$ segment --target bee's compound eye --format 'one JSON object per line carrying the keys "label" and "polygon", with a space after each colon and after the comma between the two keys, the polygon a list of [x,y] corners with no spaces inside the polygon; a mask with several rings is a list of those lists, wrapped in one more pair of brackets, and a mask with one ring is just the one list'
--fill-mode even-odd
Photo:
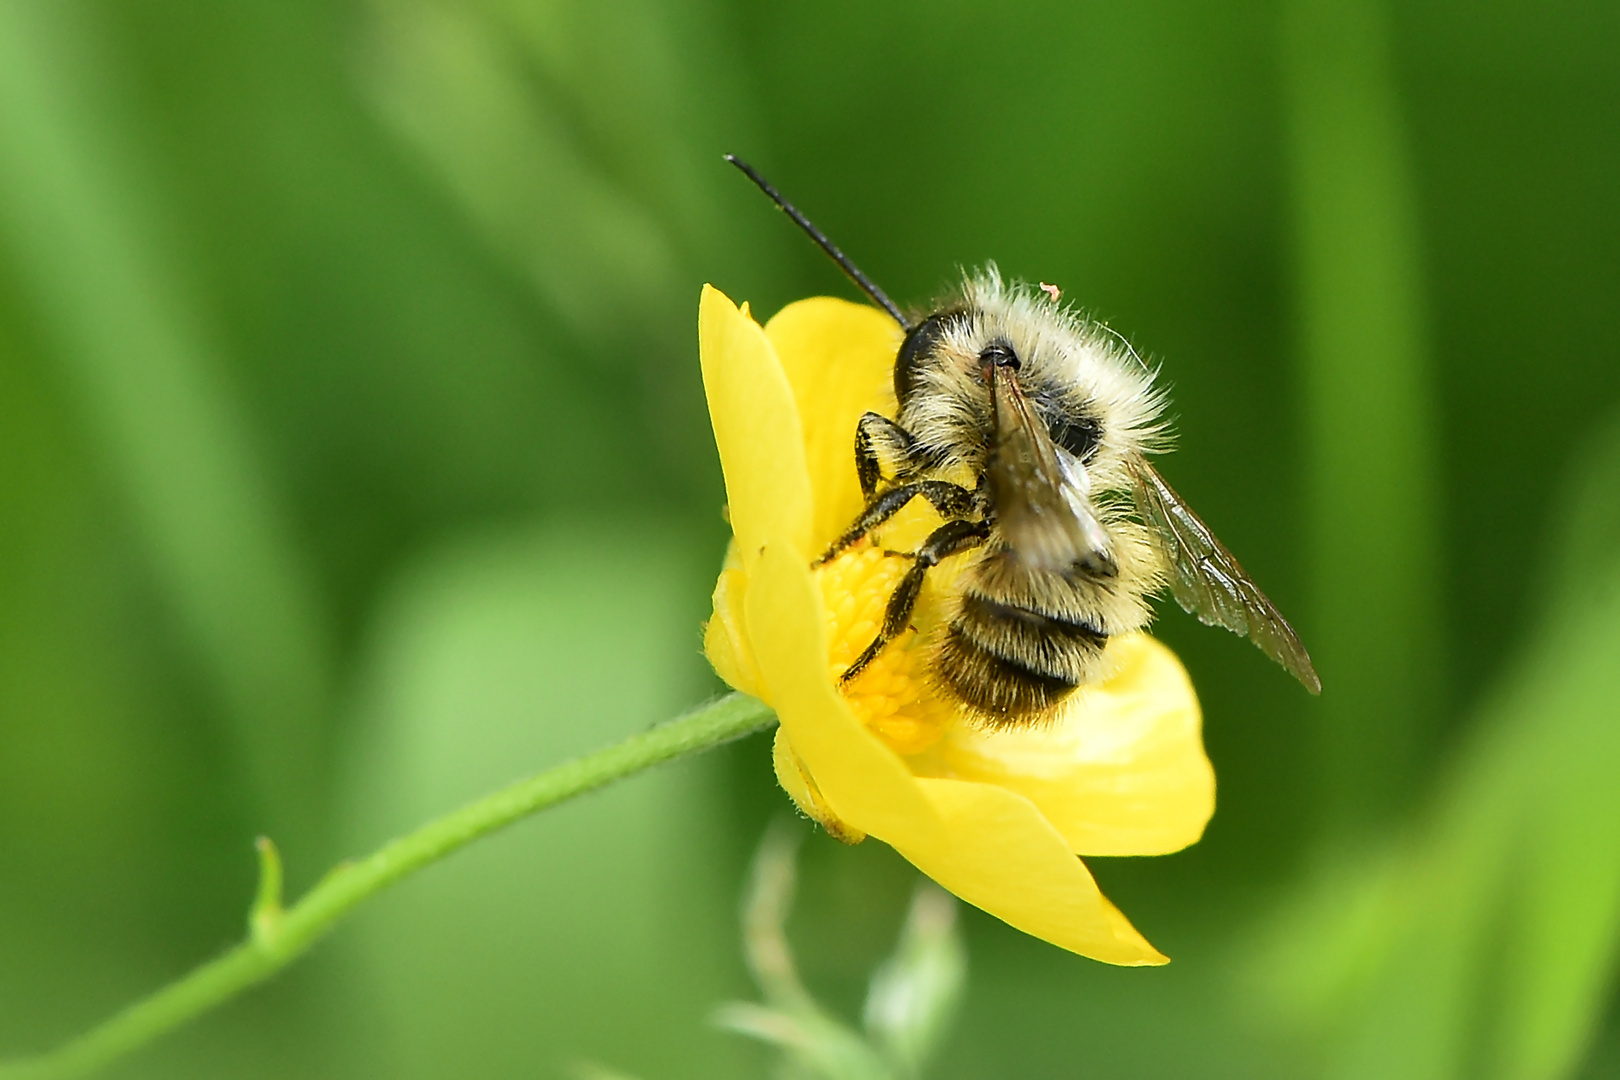
{"label": "bee's compound eye", "polygon": [[922,373],[945,332],[961,316],[961,312],[943,312],[929,316],[908,332],[897,356],[894,372],[895,391],[898,404],[902,409],[920,384]]}
{"label": "bee's compound eye", "polygon": [[1102,439],[1102,423],[1095,417],[1083,414],[1058,412],[1050,415],[1048,426],[1052,440],[1082,462],[1089,465]]}
{"label": "bee's compound eye", "polygon": [[982,366],[987,369],[991,367],[1004,368],[1017,372],[1021,366],[1021,362],[1011,346],[1003,342],[995,342],[980,351],[979,358]]}

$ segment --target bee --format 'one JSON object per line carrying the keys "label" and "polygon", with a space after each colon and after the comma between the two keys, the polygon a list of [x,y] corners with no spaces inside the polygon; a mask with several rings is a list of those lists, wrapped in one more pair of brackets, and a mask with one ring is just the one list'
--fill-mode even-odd
{"label": "bee", "polygon": [[966,276],[955,293],[922,318],[910,319],[799,211],[745,161],[726,157],[792,218],[905,333],[893,366],[897,415],[863,414],[853,434],[856,468],[865,508],[816,561],[819,566],[866,539],[915,499],[926,500],[943,521],[914,551],[892,553],[911,563],[890,597],[877,636],[840,676],[847,684],[908,629],[927,574],[946,560],[962,561],[938,628],[927,645],[927,671],[936,684],[990,728],[1038,723],[1076,689],[1102,677],[1108,639],[1144,628],[1153,617],[1149,601],[1167,586],[1181,607],[1201,620],[1247,637],[1315,694],[1321,682],[1298,635],[1227,549],[1150,464],[1149,455],[1166,449],[1165,397],[1150,371],[1112,331],[1061,306],[1049,285],[1040,292],[1003,281],[994,267]]}

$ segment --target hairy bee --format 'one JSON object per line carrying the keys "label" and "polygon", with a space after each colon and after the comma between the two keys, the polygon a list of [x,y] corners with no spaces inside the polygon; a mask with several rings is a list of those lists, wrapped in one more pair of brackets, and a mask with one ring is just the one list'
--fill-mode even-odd
{"label": "hairy bee", "polygon": [[1144,628],[1153,616],[1148,600],[1167,585],[1180,605],[1203,621],[1247,636],[1316,694],[1321,683],[1297,634],[1229,552],[1147,461],[1165,443],[1164,398],[1148,369],[1104,327],[1076,316],[1047,295],[1003,282],[993,267],[967,277],[955,295],[922,319],[910,320],[816,228],[745,162],[729,157],[905,329],[894,367],[896,417],[865,413],[854,432],[856,468],[866,508],[817,560],[824,563],[872,534],[914,499],[926,499],[944,520],[914,552],[898,553],[912,562],[889,600],[878,635],[841,676],[850,681],[907,629],[927,573],[947,558],[966,561],[938,632],[929,643],[929,671],[938,684],[989,726],[1012,726],[1038,721],[1075,689],[1098,678],[1108,638]]}

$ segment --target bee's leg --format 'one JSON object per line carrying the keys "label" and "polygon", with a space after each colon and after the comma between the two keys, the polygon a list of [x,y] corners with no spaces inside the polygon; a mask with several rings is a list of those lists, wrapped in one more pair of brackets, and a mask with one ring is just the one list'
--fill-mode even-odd
{"label": "bee's leg", "polygon": [[912,449],[912,437],[906,430],[892,420],[872,412],[866,412],[858,421],[855,439],[855,457],[858,476],[864,499],[869,503],[873,500],[879,483],[882,478],[883,451],[887,451],[889,457],[903,462],[909,459]]}
{"label": "bee's leg", "polygon": [[971,549],[981,543],[989,533],[989,524],[982,522],[958,520],[946,522],[932,533],[918,550],[910,555],[915,561],[891,596],[887,606],[883,623],[875,640],[863,651],[840,677],[840,682],[847,682],[854,678],[880,654],[884,648],[907,629],[927,571],[949,556]]}
{"label": "bee's leg", "polygon": [[870,500],[866,508],[846,532],[837,539],[817,561],[816,565],[826,563],[890,519],[914,498],[920,495],[928,500],[942,517],[956,519],[972,516],[976,503],[974,493],[957,485],[937,480],[926,480],[895,487]]}

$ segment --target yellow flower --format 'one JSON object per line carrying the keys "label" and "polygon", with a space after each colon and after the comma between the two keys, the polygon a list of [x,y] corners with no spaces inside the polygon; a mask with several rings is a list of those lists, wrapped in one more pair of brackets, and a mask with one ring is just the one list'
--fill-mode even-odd
{"label": "yellow flower", "polygon": [[[951,560],[934,570],[914,616],[920,630],[899,639],[845,689],[836,676],[872,639],[902,564],[864,542],[820,569],[810,563],[862,508],[852,451],[857,418],[867,410],[893,415],[892,367],[900,334],[891,319],[874,309],[824,297],[793,303],[762,327],[715,289],[705,287],[699,311],[703,378],[726,481],[733,542],[715,592],[705,651],[726,682],[771,704],[780,718],[774,754],[778,779],[800,808],[848,843],[875,835],[953,893],[1030,934],[1089,957],[1117,964],[1158,964],[1166,961],[1101,893],[1078,855],[1168,854],[1197,840],[1213,810],[1214,775],[1202,748],[1199,706],[1185,671],[1171,652],[1144,634],[1111,641],[1112,675],[1075,693],[1049,726],[992,732],[970,723],[952,703],[937,696],[924,676],[916,642],[926,635],[938,591],[950,588]],[[940,521],[921,499],[883,530],[882,547],[904,548]]]}

